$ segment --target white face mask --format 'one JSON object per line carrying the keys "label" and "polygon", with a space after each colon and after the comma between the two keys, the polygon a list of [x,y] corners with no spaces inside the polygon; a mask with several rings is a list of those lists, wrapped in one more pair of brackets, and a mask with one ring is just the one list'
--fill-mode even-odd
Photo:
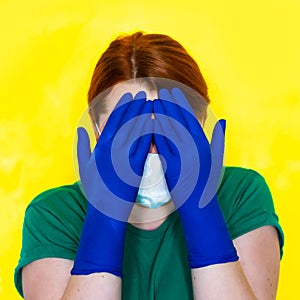
{"label": "white face mask", "polygon": [[171,200],[171,196],[168,189],[165,179],[164,173],[160,159],[158,154],[149,153],[145,162],[143,174],[138,193],[136,200],[136,202],[146,207],[151,208],[157,208],[165,204]]}

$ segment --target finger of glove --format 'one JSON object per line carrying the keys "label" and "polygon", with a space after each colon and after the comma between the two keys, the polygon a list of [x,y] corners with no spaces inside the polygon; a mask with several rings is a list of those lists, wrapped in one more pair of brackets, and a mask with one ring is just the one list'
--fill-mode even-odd
{"label": "finger of glove", "polygon": [[129,104],[127,103],[133,100],[133,96],[132,93],[128,92],[126,93],[124,93],[119,100],[115,106],[114,109],[115,110],[122,107],[122,106],[126,106],[126,104]]}
{"label": "finger of glove", "polygon": [[196,118],[197,118],[193,109],[189,101],[181,89],[177,87],[175,87],[171,89],[171,94],[173,98],[174,103],[175,103],[188,112]]}
{"label": "finger of glove", "polygon": [[[188,108],[186,99],[184,95],[179,88],[172,88],[172,95],[167,91],[165,89],[161,91],[161,97],[164,97],[164,99],[171,99],[171,101],[167,100],[162,102],[163,107],[167,115],[171,117],[173,125],[174,130],[181,141],[187,141],[186,136],[187,132],[192,135],[193,139],[198,142],[202,141],[207,144],[209,144],[203,131],[201,126],[200,126],[199,122],[193,112],[189,112],[186,108]],[[179,123],[175,122],[176,119]]]}
{"label": "finger of glove", "polygon": [[152,140],[152,136],[154,135],[149,132],[153,132],[154,124],[153,120],[150,118],[148,119],[147,119],[143,127],[143,131],[144,131],[143,135],[138,139],[137,143],[135,143],[135,148],[133,149],[132,154],[136,160],[141,162],[141,165],[143,169],[150,147]]}
{"label": "finger of glove", "polygon": [[199,207],[202,208],[206,206],[213,198],[217,192],[218,187],[222,170],[223,161],[224,147],[224,137],[226,124],[226,120],[219,120],[216,124],[213,131],[211,145],[210,144],[212,154],[211,171],[206,185],[199,202]]}
{"label": "finger of glove", "polygon": [[146,101],[146,98],[140,98],[135,100],[134,100],[129,103],[128,108],[125,114],[123,115],[119,130],[123,134],[118,134],[118,142],[119,146],[125,147],[129,144],[133,142],[132,138],[140,133],[143,127],[142,123],[144,123],[146,119],[145,114],[148,114],[149,119],[152,112],[152,103],[145,104],[152,101]]}
{"label": "finger of glove", "polygon": [[223,118],[216,123],[216,124],[213,131],[211,143],[211,148],[212,152],[214,155],[214,157],[219,163],[223,161],[224,150],[225,136],[226,122]]}
{"label": "finger of glove", "polygon": [[141,115],[142,111],[143,111],[144,105],[146,101],[146,93],[143,91],[141,91],[137,93],[133,100],[128,103],[128,107],[122,118],[120,125],[122,126],[124,124],[128,121],[140,115]]}
{"label": "finger of glove", "polygon": [[80,173],[87,164],[90,158],[91,154],[91,150],[89,137],[87,132],[84,127],[81,127],[77,128],[78,139],[77,146],[77,156],[79,168]]}
{"label": "finger of glove", "polygon": [[170,110],[170,106],[175,106],[171,103],[160,99],[156,99],[158,100],[155,100],[153,105],[155,118],[159,121],[161,130],[163,131],[164,135],[176,140],[179,141],[180,137],[180,124],[176,118],[178,114],[171,109]]}
{"label": "finger of glove", "polygon": [[[182,107],[177,103],[176,102],[174,98],[171,94],[167,89],[162,89],[160,90],[159,91],[159,99],[161,100],[163,108],[166,114],[173,119],[179,121],[185,128],[189,129],[188,124],[185,119],[182,113]],[[173,126],[175,125],[174,123]]]}
{"label": "finger of glove", "polygon": [[132,142],[133,140],[137,138],[137,141],[132,145],[132,149],[131,153],[134,155],[138,155],[141,154],[141,158],[148,154],[150,147],[152,139],[154,126],[153,121],[151,118],[151,114],[153,113],[153,101],[146,101],[143,106],[139,117],[136,118],[133,126],[133,130],[129,132],[131,136],[128,137],[128,141]]}
{"label": "finger of glove", "polygon": [[167,137],[172,134],[174,135],[175,131],[171,123],[170,117],[166,114],[162,105],[162,100],[158,99],[154,101],[153,105],[153,109],[155,117],[154,122],[154,141],[156,146],[160,153],[161,152],[165,150],[168,152],[172,152],[172,146],[168,138]]}
{"label": "finger of glove", "polygon": [[121,98],[118,103],[118,104],[109,117],[101,135],[98,141],[103,141],[104,143],[114,137],[123,122],[123,118],[127,111],[128,111],[131,101],[132,103],[133,98],[132,94],[128,93],[125,93]]}
{"label": "finger of glove", "polygon": [[[172,120],[176,120],[183,124],[186,128],[187,124],[184,119],[181,111],[181,107],[175,102],[173,97],[167,89],[160,89],[158,93],[158,98],[161,100],[164,111],[165,114],[169,116]],[[172,125],[175,126],[175,124]]]}
{"label": "finger of glove", "polygon": [[181,108],[180,111],[180,115],[183,123],[188,130],[192,133],[196,135],[200,135],[203,139],[203,134],[205,138],[206,139],[205,135],[201,126],[193,110],[181,89],[177,88],[173,88],[171,91],[171,96],[172,94],[173,102],[178,105],[177,106]]}

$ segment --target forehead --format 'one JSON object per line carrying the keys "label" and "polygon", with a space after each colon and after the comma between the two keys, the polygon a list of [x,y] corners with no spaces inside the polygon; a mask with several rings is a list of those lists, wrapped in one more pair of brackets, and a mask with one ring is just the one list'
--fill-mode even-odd
{"label": "forehead", "polygon": [[180,88],[185,95],[191,107],[198,119],[205,119],[206,117],[207,107],[208,103],[201,95],[189,87],[181,83],[164,78],[147,77],[145,78],[141,78],[133,79],[121,82],[98,94],[89,104],[89,110],[95,121],[101,123],[109,117],[119,101],[125,93],[131,93],[134,98],[137,93],[141,91],[144,91],[148,100],[158,99],[158,90],[165,88],[170,90],[175,87]]}
{"label": "forehead", "polygon": [[108,118],[121,98],[125,93],[131,93],[134,98],[137,93],[141,91],[144,91],[148,100],[152,100],[158,98],[158,94],[157,89],[151,81],[139,80],[137,79],[119,83],[115,85],[108,90],[104,93],[100,94],[89,104],[90,110],[96,122],[99,122],[100,124]]}
{"label": "forehead", "polygon": [[126,93],[131,93],[134,97],[138,92],[143,91],[146,93],[147,97],[148,100],[152,100],[158,97],[158,93],[156,88],[148,83],[139,81],[132,81],[128,82],[122,82],[114,86],[105,98],[106,105],[107,107],[107,111],[110,112],[112,111],[122,96]]}

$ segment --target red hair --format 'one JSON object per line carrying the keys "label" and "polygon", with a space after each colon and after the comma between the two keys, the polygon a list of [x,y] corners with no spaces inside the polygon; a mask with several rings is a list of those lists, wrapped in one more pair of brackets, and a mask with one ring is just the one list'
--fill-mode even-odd
{"label": "red hair", "polygon": [[182,83],[196,91],[209,103],[208,91],[206,83],[195,60],[189,55],[182,45],[167,35],[157,34],[145,34],[141,32],[137,32],[131,35],[122,36],[111,42],[108,48],[102,55],[96,65],[91,81],[90,87],[88,93],[88,102],[90,102],[100,93],[106,90],[119,82],[137,78],[150,77],[155,77],[171,79]]}

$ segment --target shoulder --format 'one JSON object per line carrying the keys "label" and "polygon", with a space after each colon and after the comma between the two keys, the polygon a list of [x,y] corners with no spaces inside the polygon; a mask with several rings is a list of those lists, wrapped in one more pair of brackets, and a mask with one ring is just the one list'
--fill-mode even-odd
{"label": "shoulder", "polygon": [[29,204],[29,206],[42,205],[46,203],[50,203],[58,199],[64,200],[70,197],[76,200],[76,199],[81,198],[79,199],[84,198],[84,196],[81,190],[78,182],[76,182],[76,183],[52,188],[44,191],[37,195]]}
{"label": "shoulder", "polygon": [[86,213],[87,202],[77,183],[74,184],[62,186],[44,191],[33,199],[28,206],[25,212],[22,236],[22,251],[21,255],[24,261],[28,262],[28,256],[34,261],[32,252],[36,254],[35,258],[45,255],[40,252],[48,252],[48,257],[52,257],[59,254],[62,248],[70,247],[74,253],[80,238],[80,234]]}
{"label": "shoulder", "polygon": [[283,231],[279,222],[279,218],[276,212],[271,192],[263,176],[254,170],[237,167],[226,167],[223,176],[218,192],[218,200],[232,238],[235,238],[260,227],[268,225],[274,226],[277,230],[278,234],[281,254],[283,253],[284,235]]}
{"label": "shoulder", "polygon": [[256,171],[252,169],[245,168],[233,166],[226,166],[224,169],[224,174],[223,179],[228,181],[229,180],[238,184],[245,181],[250,181],[254,179],[257,179],[264,180],[263,176],[259,173]]}
{"label": "shoulder", "polygon": [[78,183],[70,185],[65,185],[47,190],[36,196],[29,204],[25,212],[23,227],[23,239],[29,240],[28,244],[33,244],[33,241],[38,241],[38,244],[45,243],[46,239],[48,242],[51,236],[54,242],[60,234],[62,240],[69,236],[76,237],[76,241],[79,237],[80,233],[85,216],[87,207],[87,201],[80,188]]}
{"label": "shoulder", "polygon": [[255,170],[238,167],[225,167],[224,170],[222,180],[219,187],[218,193],[220,205],[229,207],[234,208],[241,205],[243,203],[255,202],[266,203],[273,205],[272,197],[269,189],[264,177]]}
{"label": "shoulder", "polygon": [[61,210],[66,212],[76,210],[81,210],[85,212],[87,204],[86,199],[84,195],[81,190],[78,182],[69,185],[65,185],[49,189],[45,191],[36,196],[29,204],[26,210],[27,211],[34,208],[38,208],[48,210]]}
{"label": "shoulder", "polygon": [[15,283],[18,290],[22,295],[22,268],[34,261],[44,258],[54,257],[74,260],[76,254],[82,228],[86,212],[87,201],[80,188],[78,183],[70,185],[66,185],[50,189],[43,192],[36,196],[29,204],[25,212],[22,234],[22,247],[18,264],[15,270]]}
{"label": "shoulder", "polygon": [[240,167],[225,167],[224,170],[222,180],[220,184],[218,193],[221,198],[228,198],[228,197],[236,199],[237,198],[245,198],[246,195],[251,194],[255,191],[257,193],[263,193],[265,197],[271,197],[270,191],[266,182],[263,176],[256,171],[251,169],[248,169]]}
{"label": "shoulder", "polygon": [[276,227],[280,233],[283,241],[283,236],[281,228],[279,224],[279,219],[276,213],[272,196],[269,188],[263,176],[254,170],[237,167],[226,167],[223,176],[218,192],[218,200],[232,238],[239,236],[249,231],[265,225],[272,225]]}

